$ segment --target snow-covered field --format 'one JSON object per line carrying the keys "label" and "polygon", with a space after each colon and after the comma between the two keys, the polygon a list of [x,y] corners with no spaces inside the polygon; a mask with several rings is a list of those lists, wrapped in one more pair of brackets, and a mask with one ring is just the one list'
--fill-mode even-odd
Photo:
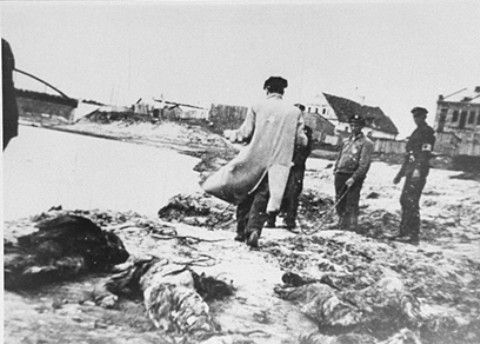
{"label": "snow-covered field", "polygon": [[6,220],[29,216],[47,210],[51,207],[61,205],[65,208],[132,210],[148,215],[154,216],[158,210],[174,194],[182,192],[192,192],[198,189],[197,175],[192,169],[198,160],[169,150],[48,130],[21,126],[19,136],[10,143],[3,155],[3,164],[4,184],[3,188],[4,216]]}

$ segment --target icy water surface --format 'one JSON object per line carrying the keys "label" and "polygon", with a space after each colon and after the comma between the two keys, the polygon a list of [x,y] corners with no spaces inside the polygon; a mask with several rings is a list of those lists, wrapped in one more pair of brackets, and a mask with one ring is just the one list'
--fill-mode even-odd
{"label": "icy water surface", "polygon": [[20,127],[19,136],[11,141],[3,155],[3,164],[4,186],[3,192],[4,208],[4,219],[8,220],[32,215],[47,210],[52,206],[61,205],[65,208],[96,208],[122,210],[132,210],[148,215],[155,215],[157,211],[172,196],[181,192],[192,192],[198,189],[197,175],[192,169],[198,160],[170,150],[84,136],[31,127]]}

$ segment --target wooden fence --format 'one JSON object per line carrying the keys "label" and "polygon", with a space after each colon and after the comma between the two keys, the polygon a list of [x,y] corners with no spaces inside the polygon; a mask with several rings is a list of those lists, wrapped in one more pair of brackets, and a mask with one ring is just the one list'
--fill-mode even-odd
{"label": "wooden fence", "polygon": [[459,146],[461,139],[453,133],[449,132],[436,133],[436,139],[434,147],[434,152],[442,154],[449,156],[453,156],[458,155],[459,150]]}
{"label": "wooden fence", "polygon": [[243,122],[246,116],[248,109],[247,107],[218,104],[212,104],[209,113],[208,119],[213,125],[214,130],[220,133],[227,129],[238,129]]}
{"label": "wooden fence", "polygon": [[399,141],[390,139],[378,138],[374,140],[374,152],[378,153],[395,154],[401,154],[405,153],[406,141]]}

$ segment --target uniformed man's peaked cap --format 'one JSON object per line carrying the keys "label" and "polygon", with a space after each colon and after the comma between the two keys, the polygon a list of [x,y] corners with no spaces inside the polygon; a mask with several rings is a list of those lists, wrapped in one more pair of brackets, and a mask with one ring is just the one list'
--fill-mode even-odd
{"label": "uniformed man's peaked cap", "polygon": [[416,114],[425,114],[425,116],[428,112],[427,109],[426,109],[422,107],[414,107],[411,111],[411,113],[415,115]]}
{"label": "uniformed man's peaked cap", "polygon": [[297,103],[295,104],[294,105],[299,108],[302,112],[305,110],[305,106],[303,104]]}
{"label": "uniformed man's peaked cap", "polygon": [[366,122],[364,118],[361,116],[357,114],[356,114],[352,116],[351,116],[349,120],[350,123],[355,123],[360,125],[365,126]]}
{"label": "uniformed man's peaked cap", "polygon": [[276,88],[276,89],[281,88],[287,88],[288,86],[288,81],[285,79],[279,76],[272,76],[265,81],[264,86],[263,88],[266,89],[269,87]]}

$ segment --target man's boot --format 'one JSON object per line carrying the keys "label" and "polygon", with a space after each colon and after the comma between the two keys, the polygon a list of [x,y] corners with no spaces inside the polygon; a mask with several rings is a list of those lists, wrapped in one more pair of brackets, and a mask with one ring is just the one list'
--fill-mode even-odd
{"label": "man's boot", "polygon": [[396,239],[394,240],[405,243],[410,243],[411,239],[412,238],[408,235],[399,235],[393,238]]}
{"label": "man's boot", "polygon": [[350,221],[349,216],[348,214],[344,214],[344,215],[339,217],[338,229],[346,231],[350,230]]}
{"label": "man's boot", "polygon": [[410,225],[406,223],[408,221],[402,221],[400,225],[399,234],[393,237],[392,239],[402,242],[408,243],[411,239],[410,229],[406,226]]}
{"label": "man's boot", "polygon": [[408,219],[409,219],[408,214],[405,213],[405,210],[402,210],[401,220],[398,234],[393,236],[394,237],[391,238],[396,239],[400,238],[405,239],[405,237],[408,237],[409,238],[410,236],[408,228],[410,225]]}
{"label": "man's boot", "polygon": [[243,233],[239,233],[237,232],[236,236],[234,238],[235,241],[244,242],[245,240],[246,239],[244,234]]}
{"label": "man's boot", "polygon": [[397,241],[405,243],[410,243],[412,239],[412,237],[409,229],[405,227],[400,227],[400,230],[399,235],[393,238]]}
{"label": "man's boot", "polygon": [[253,248],[257,248],[258,246],[259,235],[259,231],[255,230],[253,230],[249,235],[248,239],[247,240],[247,245]]}
{"label": "man's boot", "polygon": [[276,219],[276,215],[278,214],[272,213],[268,213],[267,216],[267,220],[265,226],[265,228],[274,228],[277,226],[275,225]]}
{"label": "man's boot", "polygon": [[419,244],[419,233],[420,229],[417,227],[415,228],[413,228],[411,232],[410,239],[408,243],[409,243],[416,246]]}
{"label": "man's boot", "polygon": [[359,232],[358,223],[358,218],[355,214],[351,214],[350,217],[350,230],[359,234],[362,234]]}
{"label": "man's boot", "polygon": [[285,226],[287,230],[292,230],[296,228],[296,223],[295,219],[294,219],[287,217],[286,217],[283,222],[284,222],[284,226]]}
{"label": "man's boot", "polygon": [[417,246],[419,245],[419,241],[418,237],[416,237],[412,236],[408,242],[408,243],[412,245]]}

